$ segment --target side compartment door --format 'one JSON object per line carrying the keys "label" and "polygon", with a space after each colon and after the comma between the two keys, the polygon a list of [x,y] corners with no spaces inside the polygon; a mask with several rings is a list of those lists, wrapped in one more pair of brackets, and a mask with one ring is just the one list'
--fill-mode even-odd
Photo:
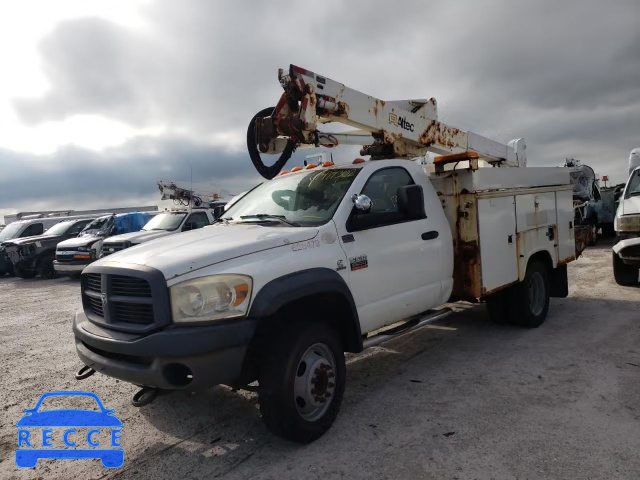
{"label": "side compartment door", "polygon": [[[356,230],[348,226],[350,221],[337,223],[342,247],[346,254],[352,294],[360,315],[362,331],[367,332],[403,319],[431,308],[437,304],[441,290],[441,267],[442,237],[437,230],[442,225],[435,225],[434,220],[427,218],[408,220],[398,208],[397,192],[400,187],[416,183],[404,167],[387,167],[373,172],[360,192],[372,200],[371,211],[362,215],[365,226],[359,225]],[[355,208],[351,216],[358,214]]]}
{"label": "side compartment door", "polygon": [[516,216],[517,244],[519,264],[519,278],[523,281],[529,257],[533,254],[540,251],[546,251],[550,254],[554,269],[557,264],[558,258],[558,236],[556,206],[556,192],[544,192],[544,193],[516,195]]}
{"label": "side compartment door", "polygon": [[482,198],[478,200],[478,220],[480,243],[482,279],[482,290],[483,294],[518,280],[518,254],[516,248],[516,227],[515,200],[513,196],[492,198]]}
{"label": "side compartment door", "polygon": [[574,260],[576,254],[574,220],[575,216],[573,208],[573,192],[570,190],[556,192],[558,229],[558,238],[556,243],[558,244],[558,262]]}

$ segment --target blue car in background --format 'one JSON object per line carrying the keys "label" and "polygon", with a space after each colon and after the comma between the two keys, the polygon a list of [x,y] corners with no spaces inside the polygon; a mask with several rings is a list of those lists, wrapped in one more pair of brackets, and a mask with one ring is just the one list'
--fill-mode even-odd
{"label": "blue car in background", "polygon": [[[43,394],[33,409],[25,409],[25,415],[15,424],[19,429],[15,461],[18,467],[31,468],[35,466],[40,458],[59,459],[76,459],[99,458],[104,466],[110,468],[120,468],[124,462],[124,452],[119,442],[122,423],[114,414],[114,410],[106,409],[95,393],[78,391],[58,391]],[[93,436],[103,429],[110,429],[111,437],[110,447],[116,446],[121,448],[71,448],[57,449],[45,446],[45,441],[51,440],[52,430],[43,430],[42,438],[30,434],[33,427],[43,427],[47,429],[58,427],[66,427],[64,438],[64,444],[73,447],[78,443],[69,441],[70,433],[77,434],[75,428],[93,427],[86,436],[87,444],[91,445],[100,446]],[[92,397],[99,407],[99,411],[76,409],[65,409],[38,411],[46,397],[79,396]],[[30,448],[19,448],[26,446]]]}

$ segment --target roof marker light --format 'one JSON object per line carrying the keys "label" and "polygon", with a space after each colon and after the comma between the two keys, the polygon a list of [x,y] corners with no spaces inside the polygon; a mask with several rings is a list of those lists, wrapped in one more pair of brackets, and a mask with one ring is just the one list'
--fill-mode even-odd
{"label": "roof marker light", "polygon": [[291,172],[296,172],[302,170],[302,167],[298,166],[291,168]]}
{"label": "roof marker light", "polygon": [[361,158],[356,158],[352,163],[354,164],[358,164],[366,162],[365,161],[365,159]]}
{"label": "roof marker light", "polygon": [[327,162],[322,163],[322,167],[329,167],[334,165],[334,162],[329,161],[325,161]]}

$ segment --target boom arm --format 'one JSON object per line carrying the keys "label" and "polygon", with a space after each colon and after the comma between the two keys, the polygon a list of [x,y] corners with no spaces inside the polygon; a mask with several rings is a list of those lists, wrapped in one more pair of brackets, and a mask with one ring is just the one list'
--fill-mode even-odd
{"label": "boom arm", "polygon": [[[204,197],[208,202],[209,195],[205,195],[199,194],[191,190],[179,187],[174,183],[176,182],[159,180],[156,182],[161,193],[161,200],[174,200],[174,202],[184,206],[195,207],[202,207],[205,203]],[[218,194],[213,194],[211,197],[212,200],[218,200]]]}
{"label": "boom arm", "polygon": [[[333,147],[343,144],[362,145],[361,155],[371,155],[373,159],[424,156],[428,151],[443,154],[458,153],[467,151],[477,153],[479,158],[489,162],[510,166],[526,166],[525,140],[516,138],[505,145],[474,133],[461,130],[438,121],[436,99],[384,101],[349,88],[342,84],[292,64],[287,75],[280,68],[279,79],[284,92],[270,116],[255,118],[255,141],[259,152],[273,154],[292,150],[291,144],[299,145]],[[338,122],[355,127],[355,131],[336,133],[320,132],[318,125],[328,122]]]}

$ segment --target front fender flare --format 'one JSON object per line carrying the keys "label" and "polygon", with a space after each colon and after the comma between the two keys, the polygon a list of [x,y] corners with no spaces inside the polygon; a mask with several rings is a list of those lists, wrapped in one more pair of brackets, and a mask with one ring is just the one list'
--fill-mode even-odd
{"label": "front fender flare", "polygon": [[283,307],[297,300],[319,294],[333,293],[342,296],[349,306],[352,320],[348,330],[349,334],[346,346],[348,351],[357,352],[362,351],[362,337],[357,309],[352,294],[343,278],[334,270],[327,268],[313,268],[288,274],[270,281],[259,291],[251,306],[249,314],[249,318],[263,319],[271,316]]}

